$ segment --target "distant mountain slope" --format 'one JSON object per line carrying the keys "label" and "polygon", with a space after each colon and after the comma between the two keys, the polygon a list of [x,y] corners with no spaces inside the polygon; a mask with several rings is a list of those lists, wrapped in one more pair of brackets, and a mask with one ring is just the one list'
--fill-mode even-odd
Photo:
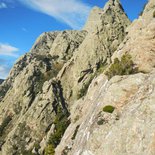
{"label": "distant mountain slope", "polygon": [[0,84],[5,80],[1,79],[0,79]]}

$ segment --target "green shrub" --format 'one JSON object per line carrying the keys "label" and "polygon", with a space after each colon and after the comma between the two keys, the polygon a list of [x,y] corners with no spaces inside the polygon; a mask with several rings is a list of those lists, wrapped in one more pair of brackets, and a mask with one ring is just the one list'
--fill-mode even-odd
{"label": "green shrub", "polygon": [[99,62],[97,65],[97,69],[95,74],[98,75],[102,74],[106,68],[107,68],[108,64],[104,62]]}
{"label": "green shrub", "polygon": [[83,84],[85,85],[79,90],[77,97],[77,99],[79,99],[86,95],[89,85],[88,82],[87,84]]}
{"label": "green shrub", "polygon": [[99,119],[101,120],[98,120],[97,124],[99,125],[103,125],[105,121],[104,119]]}
{"label": "green shrub", "polygon": [[1,125],[0,126],[0,135],[1,137],[5,129],[12,119],[11,116],[7,116],[3,121]]}
{"label": "green shrub", "polygon": [[77,95],[77,99],[79,99],[87,94],[87,93],[89,86],[91,83],[94,77],[94,75],[91,75],[89,80],[85,83],[84,82],[83,86],[79,91]]}
{"label": "green shrub", "polygon": [[36,141],[34,145],[35,151],[38,152],[40,148],[40,146],[39,142]]}
{"label": "green shrub", "polygon": [[132,60],[130,55],[128,54],[126,54],[122,56],[121,61],[117,58],[114,59],[114,63],[110,66],[109,70],[105,73],[108,77],[108,79],[109,79],[116,75],[125,75],[134,74],[138,72],[138,70],[135,66]]}
{"label": "green shrub", "polygon": [[59,106],[58,105],[57,112],[54,122],[55,126],[54,131],[54,133],[52,133],[49,139],[47,148],[45,150],[45,155],[54,155],[51,153],[52,154],[48,154],[49,151],[54,152],[53,150],[56,148],[59,143],[60,143],[61,139],[62,138],[65,131],[69,125],[70,124],[70,120],[68,120],[69,113],[65,110],[64,110]]}
{"label": "green shrub", "polygon": [[33,153],[31,152],[33,151],[23,150],[21,154],[24,155],[36,155]]}
{"label": "green shrub", "polygon": [[45,152],[44,155],[54,155],[55,154],[55,150],[53,149],[55,149],[52,144],[50,144],[45,148]]}
{"label": "green shrub", "polygon": [[153,18],[155,18],[155,10],[153,13]]}
{"label": "green shrub", "polygon": [[116,108],[110,105],[108,105],[104,107],[103,110],[105,112],[109,113],[113,113],[113,112],[115,109]]}
{"label": "green shrub", "polygon": [[78,114],[74,119],[74,123],[78,121],[80,118],[80,116]]}

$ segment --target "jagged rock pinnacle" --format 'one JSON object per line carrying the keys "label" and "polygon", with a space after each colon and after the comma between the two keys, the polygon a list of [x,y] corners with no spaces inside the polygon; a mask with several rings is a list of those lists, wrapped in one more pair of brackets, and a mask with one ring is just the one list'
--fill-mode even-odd
{"label": "jagged rock pinnacle", "polygon": [[121,0],[109,0],[109,4],[110,3],[114,5],[121,2],[119,1]]}
{"label": "jagged rock pinnacle", "polygon": [[124,10],[120,2],[120,0],[109,0],[106,4],[104,8],[102,9],[104,10],[108,10],[106,9],[112,8],[116,10],[120,10],[124,12]]}
{"label": "jagged rock pinnacle", "polygon": [[120,2],[120,0],[109,0],[106,4],[104,8],[102,9],[98,7],[94,7],[91,12],[87,22],[86,23],[84,27],[84,30],[90,31],[94,31],[100,27],[102,27],[103,23],[105,23],[105,20],[106,18],[109,24],[111,22],[114,21],[109,19],[114,18],[116,19],[116,17],[121,16],[123,17],[121,18],[125,20],[128,25],[130,22],[126,16],[126,13],[125,13],[123,8]]}

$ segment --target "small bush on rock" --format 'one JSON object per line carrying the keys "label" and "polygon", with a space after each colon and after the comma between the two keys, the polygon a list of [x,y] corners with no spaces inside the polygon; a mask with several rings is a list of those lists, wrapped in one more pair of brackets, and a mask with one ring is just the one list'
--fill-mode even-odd
{"label": "small bush on rock", "polygon": [[98,126],[99,125],[103,125],[105,121],[104,119],[101,119],[97,121]]}
{"label": "small bush on rock", "polygon": [[45,148],[45,152],[44,155],[54,155],[55,154],[55,150],[53,149],[55,149],[52,144],[50,144]]}
{"label": "small bush on rock", "polygon": [[45,153],[43,154],[48,155],[54,155],[55,150],[54,152],[54,150],[60,142],[62,137],[63,137],[63,135],[65,131],[69,125],[70,124],[70,120],[68,120],[69,113],[61,108],[62,107],[58,106],[57,111],[57,112],[54,122],[55,126],[54,131],[55,132],[51,134],[48,142],[48,146],[45,149]]}
{"label": "small bush on rock", "polygon": [[113,76],[118,75],[125,75],[134,74],[138,72],[138,70],[135,66],[132,60],[130,55],[128,54],[126,54],[122,56],[121,61],[117,58],[114,59],[114,63],[110,66],[109,70],[105,73],[108,77],[108,79],[111,79]]}
{"label": "small bush on rock", "polygon": [[113,112],[115,109],[116,108],[110,105],[108,105],[104,107],[103,110],[105,112],[109,113],[113,113]]}
{"label": "small bush on rock", "polygon": [[84,82],[83,86],[79,91],[77,95],[77,99],[79,99],[86,95],[88,90],[89,86],[91,83],[94,77],[94,75],[91,75],[90,79],[85,83]]}
{"label": "small bush on rock", "polygon": [[26,150],[23,150],[22,155],[36,155],[30,151]]}

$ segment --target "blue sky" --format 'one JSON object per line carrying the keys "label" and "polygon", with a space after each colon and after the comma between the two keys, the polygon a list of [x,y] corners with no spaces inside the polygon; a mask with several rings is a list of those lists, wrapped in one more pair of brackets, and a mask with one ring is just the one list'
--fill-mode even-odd
{"label": "blue sky", "polygon": [[[108,0],[0,0],[0,17],[1,21],[0,26],[0,78],[6,78],[11,68],[15,62],[20,56],[29,51],[38,36],[43,32],[58,30],[75,29],[81,29],[84,24],[85,23],[90,11],[93,6],[98,6],[102,8],[107,1]],[[147,0],[120,0],[130,20],[133,20],[137,18]]]}

